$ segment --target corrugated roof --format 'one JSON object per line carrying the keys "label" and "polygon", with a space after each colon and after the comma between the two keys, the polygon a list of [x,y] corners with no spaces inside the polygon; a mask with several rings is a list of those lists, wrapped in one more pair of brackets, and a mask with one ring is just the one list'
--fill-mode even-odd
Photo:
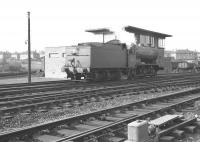
{"label": "corrugated roof", "polygon": [[144,29],[131,26],[127,26],[123,29],[125,29],[125,31],[132,33],[138,33],[145,34],[154,35],[160,37],[165,37],[163,38],[168,37],[172,37],[172,35],[170,35],[162,33],[152,31]]}

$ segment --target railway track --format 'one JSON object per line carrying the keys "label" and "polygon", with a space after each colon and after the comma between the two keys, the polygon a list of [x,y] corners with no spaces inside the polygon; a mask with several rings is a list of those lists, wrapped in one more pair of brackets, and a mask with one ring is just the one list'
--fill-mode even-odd
{"label": "railway track", "polygon": [[[12,86],[14,85],[8,86],[0,86],[0,95],[3,96],[14,94],[22,94],[27,93],[42,92],[60,90],[64,90],[72,88],[87,88],[86,86],[92,87],[96,88],[100,86],[100,87],[105,86],[115,86],[123,84],[130,84],[134,83],[151,81],[153,79],[151,78],[144,79],[140,79],[133,81],[129,81],[113,82],[95,83],[84,83],[76,82],[76,83],[69,81],[58,81],[42,82],[34,83],[30,85],[26,84],[22,84],[19,86]],[[163,81],[172,79],[172,81],[176,79],[187,79],[195,78],[199,75],[195,75],[191,76],[178,76],[175,78],[174,76],[170,77],[167,76],[159,78],[154,78],[153,80],[156,81],[163,80]]]}
{"label": "railway track", "polygon": [[155,96],[151,98],[141,100],[126,104],[99,110],[84,114],[56,120],[50,122],[28,127],[22,129],[18,129],[6,132],[2,132],[0,135],[0,139],[7,141],[8,139],[12,137],[14,142],[18,139],[26,141],[28,140],[31,141],[39,140],[44,142],[50,139],[57,142],[64,142],[73,140],[74,141],[84,141],[92,139],[102,139],[95,135],[99,134],[103,134],[102,133],[106,135],[105,130],[112,130],[127,127],[123,124],[126,124],[132,121],[138,119],[154,118],[155,116],[160,117],[156,114],[162,115],[172,111],[178,108],[183,107],[188,107],[188,104],[197,100],[200,98],[199,94],[200,88],[194,89],[189,89],[184,91],[180,91],[177,93],[172,93],[163,95]]}
{"label": "railway track", "polygon": [[[44,97],[55,95],[59,95],[59,93],[57,93],[62,91],[55,91],[49,92],[49,89],[47,93],[47,90],[46,93],[40,92],[34,94],[34,92],[38,89],[32,88],[26,88],[26,90],[20,90],[22,89],[17,90],[13,90],[10,88],[6,88],[6,90],[4,89],[0,90],[0,94],[2,98],[1,97],[0,102],[4,102],[5,103],[1,104],[0,105],[6,104],[10,105],[14,104],[14,101],[16,101],[19,99],[26,99],[30,98],[34,96],[39,97],[46,96]],[[99,89],[100,91],[103,87],[104,88],[110,89],[111,88],[106,86],[112,86],[116,87],[118,85],[129,84],[133,84],[137,82],[123,81],[125,82],[107,82],[103,84],[87,84],[81,85],[73,86],[73,89],[70,89],[68,87],[72,88],[72,86],[67,86],[64,81],[63,85],[65,86],[62,86],[59,82],[58,86],[63,88],[65,94],[66,93],[71,93],[73,94],[78,92],[78,88],[80,93],[80,91],[84,91],[82,92],[86,91],[86,93],[89,89],[95,91]],[[166,81],[166,79],[169,83],[170,81],[175,83],[174,80],[176,79],[169,79],[163,78],[165,79],[154,80],[153,82]],[[57,85],[53,84],[49,86],[48,87],[48,88],[55,89]],[[148,83],[152,80],[146,80],[146,83],[142,83],[141,85],[143,85]],[[179,83],[182,79],[182,81],[186,81],[187,78],[185,77],[186,78],[179,79]],[[42,85],[38,87],[42,88],[44,86]],[[47,89],[46,88],[45,84],[43,89]],[[13,103],[11,102],[5,102],[6,101],[13,101]],[[145,82],[142,80],[138,81],[141,82]],[[192,77],[188,77],[191,79],[192,79]],[[196,78],[196,77],[197,76],[193,77]],[[28,92],[26,91],[27,89],[28,91]],[[65,90],[67,90],[68,88],[68,91]],[[87,85],[87,87],[85,86]],[[157,84],[156,86],[158,86]],[[61,88],[60,90],[62,90]],[[32,90],[33,92],[31,92]],[[30,99],[29,101],[31,101]],[[138,85],[138,82],[137,83]],[[152,83],[151,84],[152,86]],[[75,90],[77,91],[74,91]]]}
{"label": "railway track", "polygon": [[32,112],[46,112],[55,108],[62,108],[71,107],[87,103],[91,101],[99,101],[103,99],[107,99],[105,98],[109,93],[109,98],[120,96],[120,94],[135,94],[151,92],[155,92],[161,90],[163,91],[171,89],[178,89],[174,87],[176,86],[182,86],[192,84],[194,85],[200,83],[199,79],[194,80],[193,78],[191,84],[191,80],[187,80],[183,79],[178,81],[173,80],[167,81],[169,80],[161,81],[163,80],[158,81],[154,81],[143,83],[132,84],[116,86],[106,87],[95,89],[78,90],[57,92],[58,93],[52,92],[54,93],[45,93],[30,95],[31,94],[13,96],[13,95],[0,98],[0,108],[1,118],[9,118],[13,117],[16,113],[20,112],[23,114],[29,115]]}
{"label": "railway track", "polygon": [[[48,93],[34,94],[17,95],[13,96],[14,95],[3,97],[0,99],[0,103],[1,109],[0,107],[1,116],[4,118],[8,118],[12,117],[11,114],[14,113],[28,109],[21,113],[24,114],[30,114],[30,112],[45,112],[50,109],[54,108],[63,107],[69,106],[70,107],[86,103],[92,100],[89,99],[90,97],[94,100],[92,101],[104,99],[105,98],[101,98],[108,94],[113,97],[112,94],[127,93],[133,92],[137,94],[141,91],[153,91],[164,90],[171,87],[172,86],[176,85],[180,86],[191,84],[191,81],[186,80],[181,80],[177,81],[171,80],[165,81],[165,82],[161,80],[159,81],[151,81],[151,83],[147,82],[146,83],[134,84],[123,85],[119,86],[98,88],[98,89],[81,90],[77,91],[78,90],[72,92],[70,91]],[[192,80],[193,85],[194,84],[199,82],[199,80]],[[162,81],[162,85],[160,85],[161,83]]]}
{"label": "railway track", "polygon": [[[79,123],[74,126],[76,131],[81,131],[82,128],[87,128],[87,130],[77,133],[73,133],[72,135],[61,138],[54,141],[57,142],[62,142],[71,141],[76,142],[82,141],[86,142],[98,140],[99,141],[110,141],[113,139],[120,138],[124,140],[126,139],[127,125],[129,122],[139,119],[154,119],[166,114],[179,114],[188,108],[194,107],[190,104],[196,100],[200,99],[199,91],[190,92],[191,90],[188,92],[181,92],[174,94],[170,94],[166,96],[158,97],[146,100],[141,101],[116,108],[112,108],[111,110],[106,109],[106,113],[103,118],[96,115],[91,116],[87,119],[82,118],[83,122]],[[172,128],[164,130],[160,132],[160,136],[165,136],[171,132],[175,129],[178,128],[178,124],[176,125]],[[191,124],[190,122],[194,122],[196,118],[192,118],[183,122],[183,123],[179,125],[180,128],[182,125],[182,128]],[[60,130],[58,127],[57,132],[60,133],[64,132],[62,127]],[[37,137],[39,138],[44,138],[45,134]],[[64,130],[67,128],[70,130],[70,127],[65,127],[64,126]],[[93,125],[95,128],[88,127]],[[110,124],[106,124],[106,122],[111,122]],[[125,137],[120,137],[123,135]],[[93,117],[93,119],[90,118]]]}
{"label": "railway track", "polygon": [[[90,83],[83,81],[74,81],[64,80],[60,80],[58,81],[54,81],[38,82],[34,82],[30,84],[24,83],[16,84],[12,84],[0,85],[0,95],[12,94],[27,93],[41,92],[50,91],[61,90],[78,87],[84,87],[89,84],[91,86],[102,86],[101,84],[103,83],[99,82],[101,83]],[[173,75],[161,75],[156,78],[152,79],[154,80],[163,79],[168,78],[166,79],[173,78],[183,78],[199,76],[199,74],[180,74],[176,75],[172,74]],[[150,80],[153,78],[146,78],[142,79],[137,79],[133,81],[122,81],[121,84],[133,82]],[[120,85],[120,82],[116,81],[109,81],[105,83],[105,81],[103,84],[111,84],[115,85],[116,84]]]}
{"label": "railway track", "polygon": [[23,83],[23,84],[10,85],[6,85],[0,86],[0,95],[14,94],[27,93],[42,92],[49,91],[53,91],[62,89],[66,89],[72,87],[72,86],[77,87],[85,86],[82,84],[86,84],[84,82],[64,80],[60,80],[58,81],[53,81],[41,82],[37,82],[30,84]]}
{"label": "railway track", "polygon": [[[67,92],[72,95],[67,97],[69,98],[74,97],[74,100],[78,98],[82,99],[82,101],[77,101],[77,100],[72,103],[69,100],[71,99],[68,99],[68,101],[67,105],[70,106],[74,107],[86,104],[89,102],[103,101],[108,100],[112,98],[124,96],[129,95],[133,95],[144,93],[155,92],[164,91],[172,89],[178,89],[175,87],[171,85],[175,85],[184,87],[189,85],[190,83],[191,85],[191,80],[187,80],[189,78],[185,77],[187,78],[182,78],[182,80],[176,81],[173,80],[175,79],[171,79],[165,82],[165,84],[161,84],[162,81],[155,80],[150,82],[142,83],[138,84],[140,87],[136,85],[136,84],[132,84],[117,86],[112,87],[112,86],[107,88],[108,90],[115,89],[106,93],[106,88],[104,87],[100,89],[89,90],[89,92],[87,89],[88,94],[87,93],[83,93],[83,90],[79,91],[80,92],[75,91],[74,94],[71,92]],[[12,103],[13,107],[11,108],[4,108],[4,110],[2,111],[1,109],[1,115],[5,110],[5,112],[9,112],[11,110],[21,110],[27,107],[27,108],[35,108],[40,111],[36,111],[38,112],[46,112],[48,109],[48,107],[51,109],[54,108],[56,111],[63,108],[57,104],[63,103],[62,100],[64,101],[65,100],[66,102],[67,96],[65,93],[65,98],[60,98],[54,97],[54,101],[46,101],[46,103],[42,102],[38,104],[37,103],[33,104],[29,104],[30,107],[25,106],[27,105],[20,106],[16,106],[17,102],[10,100],[10,106]],[[198,77],[197,79],[196,76],[192,76],[194,77],[192,80],[193,80],[192,85],[196,86],[199,82]],[[97,96],[98,96],[102,95],[103,97],[94,98],[90,100],[89,98],[92,97],[88,95],[92,93],[92,91]],[[104,97],[108,94],[113,94],[116,93],[116,95],[108,97]],[[48,106],[47,108],[41,108],[36,106],[44,106],[44,105]],[[23,96],[17,96],[20,98],[21,97],[23,103]],[[79,96],[75,96],[73,95],[77,94],[78,92]],[[84,94],[83,98],[79,97],[83,94]],[[25,110],[24,115],[28,114]],[[141,87],[142,85],[143,86],[146,85],[146,87]],[[51,104],[51,108],[50,106],[46,104]],[[11,94],[10,99],[13,97]],[[61,94],[55,96],[61,96]],[[29,103],[33,103],[30,100]],[[128,86],[131,88],[126,88]],[[43,94],[45,95],[43,96],[47,95],[49,94]],[[85,97],[88,99],[83,99]],[[163,78],[164,81],[166,78]],[[32,111],[33,109],[28,110]],[[9,102],[4,103],[5,104]],[[42,96],[37,96],[40,97]]]}

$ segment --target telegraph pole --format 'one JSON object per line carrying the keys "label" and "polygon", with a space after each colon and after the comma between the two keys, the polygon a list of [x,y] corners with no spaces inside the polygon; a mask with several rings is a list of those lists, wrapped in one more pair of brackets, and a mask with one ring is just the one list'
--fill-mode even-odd
{"label": "telegraph pole", "polygon": [[31,81],[31,47],[30,34],[30,12],[27,12],[28,16],[28,82],[30,85]]}

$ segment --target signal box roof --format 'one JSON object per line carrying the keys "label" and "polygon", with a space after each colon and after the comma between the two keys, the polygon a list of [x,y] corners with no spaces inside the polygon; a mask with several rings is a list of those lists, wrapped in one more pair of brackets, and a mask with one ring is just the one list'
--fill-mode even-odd
{"label": "signal box roof", "polygon": [[105,35],[112,34],[115,32],[108,30],[110,29],[104,28],[100,28],[102,29],[98,29],[86,30],[86,32],[90,32],[94,34],[104,34]]}
{"label": "signal box roof", "polygon": [[148,30],[144,29],[131,26],[127,26],[123,29],[125,29],[125,31],[132,33],[142,34],[147,35],[151,35],[164,38],[167,37],[172,37],[172,35],[165,34],[161,33]]}

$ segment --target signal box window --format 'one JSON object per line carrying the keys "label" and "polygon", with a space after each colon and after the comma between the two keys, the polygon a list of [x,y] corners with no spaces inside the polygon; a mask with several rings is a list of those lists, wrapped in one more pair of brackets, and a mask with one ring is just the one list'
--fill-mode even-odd
{"label": "signal box window", "polygon": [[151,37],[151,44],[150,42],[151,46],[152,47],[156,46],[154,44],[154,37]]}
{"label": "signal box window", "polygon": [[140,35],[140,44],[143,46],[149,46],[150,42],[150,36],[144,35]]}
{"label": "signal box window", "polygon": [[154,47],[155,46],[154,41],[154,37],[146,35],[140,35],[140,44],[147,47]]}
{"label": "signal box window", "polygon": [[158,38],[158,47],[164,47],[165,45],[164,39]]}

